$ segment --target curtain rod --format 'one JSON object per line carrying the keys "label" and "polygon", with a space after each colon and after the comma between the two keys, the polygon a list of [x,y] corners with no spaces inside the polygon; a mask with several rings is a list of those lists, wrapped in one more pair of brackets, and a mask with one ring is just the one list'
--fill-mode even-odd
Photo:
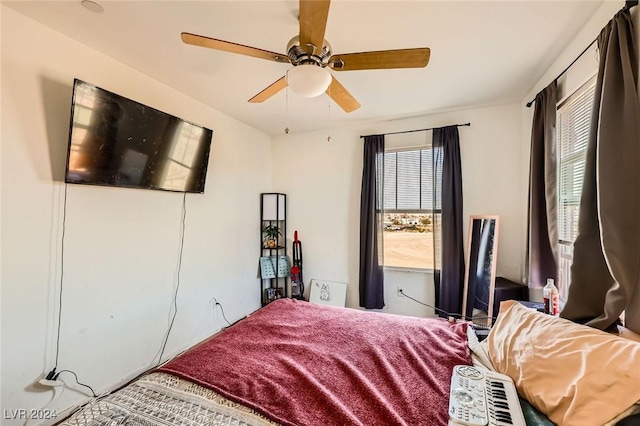
{"label": "curtain rod", "polygon": [[[598,39],[594,39],[573,61],[553,80],[557,80],[565,74],[591,47],[597,40]],[[534,98],[525,105],[530,108],[535,101],[535,98]]]}
{"label": "curtain rod", "polygon": [[[597,40],[596,38],[560,73],[554,80],[556,80],[563,76],[582,56],[585,52],[586,53]],[[633,7],[638,5],[639,0],[627,0],[622,10],[629,10]],[[534,98],[525,105],[530,108],[535,101],[535,98]]]}
{"label": "curtain rod", "polygon": [[[394,132],[386,133],[381,134],[383,135],[389,135],[400,134],[417,132],[433,130],[437,127],[433,127],[433,128],[418,129],[412,130]],[[469,126],[472,124],[470,123],[467,123],[463,124],[457,124],[449,126],[441,126],[444,127],[449,127],[454,126],[458,127],[465,126]],[[367,136],[375,136],[373,135],[360,135],[360,138],[363,138]],[[437,128],[441,128],[442,127],[438,127]]]}

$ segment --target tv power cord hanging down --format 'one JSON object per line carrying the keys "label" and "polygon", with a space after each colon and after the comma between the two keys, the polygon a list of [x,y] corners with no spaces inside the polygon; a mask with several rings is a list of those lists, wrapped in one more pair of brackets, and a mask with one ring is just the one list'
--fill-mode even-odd
{"label": "tv power cord hanging down", "polygon": [[61,373],[69,373],[73,375],[77,384],[87,388],[91,391],[93,397],[97,397],[92,387],[83,383],[79,382],[77,374],[70,370],[63,370],[57,371],[59,358],[60,336],[63,295],[64,263],[64,257],[66,222],[67,196],[67,190],[68,186],[65,182],[64,189],[62,224],[61,247],[60,282],[59,286],[58,313],[56,335],[56,347],[55,364],[52,370],[42,379],[37,382],[44,386],[53,387],[55,393],[57,388],[64,386],[64,382],[58,380]]}

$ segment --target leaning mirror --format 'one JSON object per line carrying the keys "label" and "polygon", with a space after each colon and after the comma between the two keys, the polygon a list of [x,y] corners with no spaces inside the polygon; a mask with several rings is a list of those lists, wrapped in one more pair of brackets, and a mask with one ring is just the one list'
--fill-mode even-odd
{"label": "leaning mirror", "polygon": [[479,324],[492,325],[498,238],[498,230],[499,216],[488,216],[472,215],[470,219],[466,263],[462,310],[464,316]]}

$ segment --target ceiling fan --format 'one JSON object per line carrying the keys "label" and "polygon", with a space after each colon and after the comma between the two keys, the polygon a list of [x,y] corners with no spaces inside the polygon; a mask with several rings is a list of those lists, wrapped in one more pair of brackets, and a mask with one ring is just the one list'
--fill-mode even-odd
{"label": "ceiling fan", "polygon": [[184,43],[192,45],[230,52],[293,65],[286,75],[275,82],[250,99],[249,102],[256,103],[263,102],[283,89],[288,85],[295,93],[308,97],[314,97],[326,92],[345,112],[352,112],[360,107],[359,102],[328,72],[327,68],[337,71],[345,71],[370,69],[421,68],[427,66],[430,56],[430,48],[401,49],[340,54],[333,54],[330,45],[324,38],[330,3],[330,0],[300,0],[299,26],[300,30],[299,34],[291,39],[287,46],[286,55],[235,43],[183,32],[181,36]]}

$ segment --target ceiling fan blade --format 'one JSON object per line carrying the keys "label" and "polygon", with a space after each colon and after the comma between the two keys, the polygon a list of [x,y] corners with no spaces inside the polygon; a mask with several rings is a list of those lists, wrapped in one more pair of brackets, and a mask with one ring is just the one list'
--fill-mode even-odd
{"label": "ceiling fan blade", "polygon": [[283,75],[283,77],[276,81],[256,95],[247,102],[254,103],[260,103],[266,100],[277,93],[283,89],[287,86],[286,79]]}
{"label": "ceiling fan blade", "polygon": [[424,67],[428,64],[430,56],[430,48],[414,48],[412,49],[405,49],[365,52],[333,55],[330,59],[330,65],[334,71],[348,71],[353,70],[376,69],[409,68],[420,68]]}
{"label": "ceiling fan blade", "polygon": [[360,104],[342,85],[336,78],[332,76],[332,81],[329,87],[326,92],[344,111],[348,113],[360,108]]}
{"label": "ceiling fan blade", "polygon": [[312,49],[308,49],[307,45],[312,45],[316,47],[316,53],[320,53],[323,45],[326,26],[330,4],[330,0],[300,0],[300,8],[299,25],[300,31],[299,36],[300,42],[300,46],[309,53],[314,53]]}
{"label": "ceiling fan blade", "polygon": [[187,44],[235,53],[273,61],[286,63],[290,62],[288,56],[283,54],[268,51],[256,48],[235,43],[183,32],[181,35],[182,41]]}

